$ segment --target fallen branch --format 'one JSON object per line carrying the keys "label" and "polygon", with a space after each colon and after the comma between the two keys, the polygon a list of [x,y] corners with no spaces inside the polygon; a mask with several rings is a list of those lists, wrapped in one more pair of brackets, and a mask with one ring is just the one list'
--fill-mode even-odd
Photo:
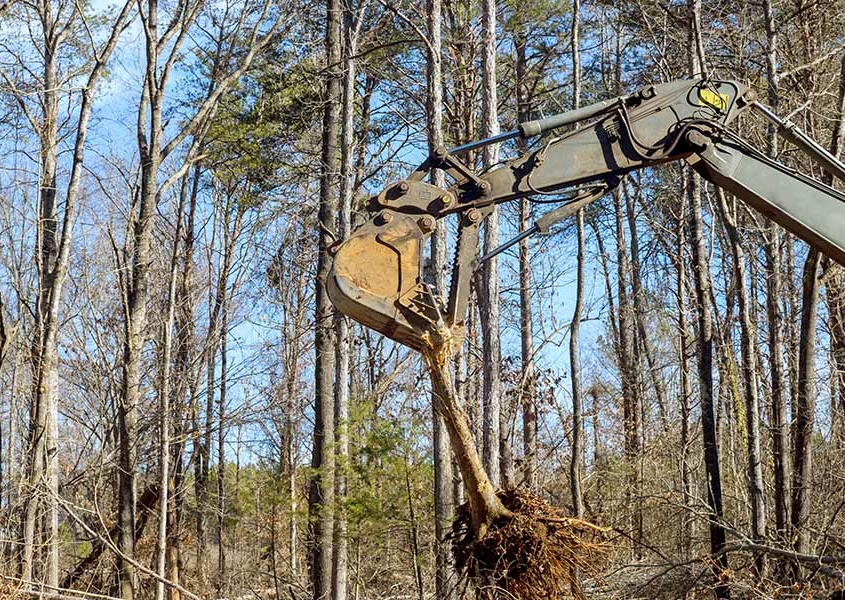
{"label": "fallen branch", "polygon": [[[29,581],[4,575],[0,575],[3,580],[13,583],[17,587],[12,591],[13,597],[20,596],[50,600],[122,600],[116,597],[102,594],[51,586],[45,583]],[[45,587],[49,591],[43,591]],[[43,588],[40,590],[35,588]]]}
{"label": "fallen branch", "polygon": [[[64,577],[61,585],[62,589],[70,590],[89,568],[96,563],[106,549],[106,544],[103,537],[96,537],[93,542],[91,551]],[[140,538],[146,525],[148,518],[159,498],[159,486],[147,486],[137,503],[139,516],[136,522],[135,533],[136,540]],[[119,532],[119,525],[113,525],[105,539],[114,539]]]}
{"label": "fallen branch", "polygon": [[137,569],[147,575],[163,583],[168,587],[177,590],[192,600],[201,600],[201,598],[177,583],[160,576],[158,573],[124,553],[109,539],[94,530],[79,516],[71,505],[63,498],[59,495],[54,494],[54,498],[60,503],[69,516],[81,526],[90,536],[95,537],[102,541],[107,549],[113,552],[119,557],[128,561]]}
{"label": "fallen branch", "polygon": [[813,555],[751,542],[746,543],[735,543],[726,545],[719,553],[738,552],[746,551],[749,552],[760,552],[778,556],[801,562],[817,565],[845,565],[845,556]]}

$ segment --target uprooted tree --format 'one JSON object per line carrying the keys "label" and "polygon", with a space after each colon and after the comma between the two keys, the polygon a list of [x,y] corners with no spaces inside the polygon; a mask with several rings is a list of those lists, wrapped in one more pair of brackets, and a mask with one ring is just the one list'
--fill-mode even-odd
{"label": "uprooted tree", "polygon": [[422,352],[430,374],[436,408],[443,417],[469,501],[460,508],[453,526],[453,547],[459,572],[487,590],[504,590],[511,598],[524,599],[544,597],[555,600],[567,584],[580,597],[576,572],[595,572],[597,564],[604,552],[605,546],[592,540],[603,533],[602,529],[579,519],[569,518],[540,498],[523,489],[496,490],[483,466],[473,440],[466,413],[460,406],[450,368],[456,341],[462,338],[459,332],[444,326],[437,336],[431,336]]}

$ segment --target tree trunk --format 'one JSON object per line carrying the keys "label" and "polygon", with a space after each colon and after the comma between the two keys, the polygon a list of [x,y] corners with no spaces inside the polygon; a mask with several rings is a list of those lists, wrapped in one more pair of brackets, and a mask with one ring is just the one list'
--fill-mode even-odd
{"label": "tree trunk", "polygon": [[[834,443],[841,449],[845,432],[845,279],[841,265],[830,264],[824,274],[830,326],[832,368],[832,415]],[[845,57],[840,63],[839,88],[839,113],[831,147],[835,155],[839,153],[845,128]],[[827,182],[831,182],[830,176],[826,174]]]}
{"label": "tree trunk", "polygon": [[[584,514],[584,504],[582,481],[584,436],[582,398],[582,390],[580,370],[580,327],[584,297],[585,275],[585,247],[584,214],[583,208],[576,213],[577,257],[576,296],[570,328],[570,371],[572,395],[572,449],[570,461],[570,488],[574,516],[581,519]],[[581,0],[574,0],[572,8],[571,43],[571,50],[573,69],[573,94],[572,109],[577,110],[580,106],[581,84],[581,61],[579,29]]]}
{"label": "tree trunk", "polygon": [[[789,436],[786,412],[786,401],[784,379],[782,322],[780,305],[782,289],[781,252],[782,233],[776,224],[768,227],[765,245],[766,309],[767,309],[771,406],[772,451],[774,464],[774,504],[776,535],[782,543],[788,538],[790,469],[787,454]],[[774,112],[778,112],[779,98],[778,51],[778,37],[772,0],[762,0],[767,42],[766,52],[767,102]],[[768,155],[776,159],[778,152],[778,136],[775,127],[769,126],[767,130]]]}
{"label": "tree trunk", "polygon": [[[222,216],[221,230],[219,234],[222,238],[222,262],[217,264],[217,282],[209,291],[209,323],[208,330],[209,342],[206,346],[206,394],[204,428],[202,439],[198,440],[195,460],[197,508],[197,563],[198,577],[204,584],[207,578],[207,518],[209,514],[216,513],[215,526],[222,535],[223,485],[220,457],[224,454],[225,430],[224,424],[227,384],[225,371],[227,367],[225,353],[227,340],[229,275],[233,264],[236,241],[240,234],[243,217],[243,207],[239,206],[234,189],[227,188],[219,191]],[[212,444],[216,432],[218,466],[215,483],[217,505],[212,508],[211,487]],[[221,586],[225,564],[222,546],[218,544],[218,570],[214,586]],[[218,383],[217,374],[218,351],[220,360],[220,377]],[[214,265],[210,263],[209,267],[212,272]],[[217,409],[217,417],[215,420],[215,404]]]}
{"label": "tree trunk", "polygon": [[439,412],[443,417],[464,483],[469,503],[471,519],[471,527],[476,539],[483,538],[489,526],[496,518],[511,514],[502,504],[475,448],[466,413],[458,404],[451,369],[453,350],[450,346],[450,339],[440,346],[434,347],[423,353],[430,373],[433,393]]}
{"label": "tree trunk", "polygon": [[[178,584],[180,580],[182,509],[184,500],[185,486],[191,461],[184,461],[186,430],[198,431],[198,426],[194,426],[199,383],[198,373],[194,366],[197,361],[197,351],[195,347],[195,336],[196,326],[194,312],[194,255],[196,239],[196,215],[202,166],[198,163],[192,170],[186,218],[183,249],[180,257],[181,266],[176,306],[178,310],[176,317],[177,348],[176,357],[176,380],[179,390],[171,396],[179,400],[181,411],[185,416],[174,421],[172,450],[173,476],[171,481],[172,491],[168,514],[167,566],[168,580]],[[176,589],[171,587],[168,591],[168,600],[179,600],[181,593]]]}
{"label": "tree trunk", "polygon": [[66,273],[66,265],[57,265],[59,225],[57,209],[57,186],[59,95],[58,53],[61,34],[51,7],[46,3],[41,11],[44,39],[44,67],[43,122],[39,135],[41,170],[39,184],[39,223],[37,256],[38,288],[34,329],[33,358],[33,375],[34,383],[29,446],[32,457],[29,470],[29,491],[25,523],[24,580],[33,580],[33,565],[36,521],[39,503],[45,502],[47,514],[46,548],[47,557],[45,584],[54,587],[58,585],[58,386],[58,349],[57,344],[59,309],[62,284]]}
{"label": "tree trunk", "polygon": [[[644,355],[657,404],[658,417],[662,430],[666,430],[668,426],[667,417],[667,408],[665,384],[659,366],[655,360],[653,348],[647,333],[649,328],[645,319],[647,312],[641,274],[640,261],[639,241],[640,237],[637,225],[637,210],[630,193],[626,197],[626,213],[630,235],[630,258],[631,300],[635,325],[634,336],[634,347],[636,356]],[[641,409],[643,416],[643,441],[645,445],[647,406],[643,400]],[[644,382],[640,379],[641,396],[645,398]],[[637,372],[642,371],[642,361],[638,360]],[[637,195],[640,196],[641,187],[637,186]]]}
{"label": "tree trunk", "polygon": [[171,257],[168,273],[168,284],[165,311],[166,315],[163,330],[160,363],[160,378],[158,387],[159,433],[158,459],[159,463],[159,506],[156,551],[156,572],[160,578],[156,583],[156,600],[165,600],[165,587],[163,579],[167,578],[167,551],[169,516],[169,494],[171,487],[170,462],[171,444],[171,364],[177,291],[178,271],[183,213],[187,198],[189,177],[185,176],[182,181],[175,218],[176,224],[172,242]]}
{"label": "tree trunk", "polygon": [[639,357],[635,352],[635,329],[633,308],[628,290],[628,285],[631,276],[625,231],[623,192],[617,189],[613,194],[614,202],[617,264],[618,332],[617,354],[620,373],[623,410],[623,423],[624,451],[626,463],[626,500],[629,512],[629,530],[634,544],[632,551],[634,558],[641,558],[643,537],[642,480],[640,469],[641,441],[641,430],[644,425],[641,420],[643,398],[641,394]]}
{"label": "tree trunk", "polygon": [[[224,209],[226,213],[223,220],[223,263],[219,270],[214,313],[220,312],[220,327],[216,334],[218,339],[211,343],[219,344],[220,358],[220,379],[217,406],[217,458],[216,487],[217,496],[216,507],[216,523],[218,548],[217,555],[217,566],[216,589],[218,597],[223,597],[226,574],[226,560],[223,533],[223,529],[226,507],[225,484],[225,464],[226,409],[228,398],[228,347],[230,288],[230,277],[234,261],[237,242],[240,236],[244,213],[237,200],[228,199]],[[231,214],[235,212],[233,221]]]}
{"label": "tree trunk", "polygon": [[584,218],[583,209],[576,212],[577,246],[577,276],[575,305],[570,330],[570,365],[571,376],[573,420],[572,441],[572,453],[570,463],[570,488],[572,499],[574,516],[581,519],[584,514],[584,502],[582,486],[583,443],[583,423],[582,394],[580,370],[579,335],[585,283],[585,249]]}
{"label": "tree trunk", "polygon": [[[448,434],[433,391],[431,396],[433,425],[435,538],[435,587],[436,597],[443,600],[451,600],[454,595],[454,568],[447,536],[454,516],[452,460]],[[428,37],[426,72],[426,110],[429,153],[444,145],[443,126],[442,22],[442,0],[426,0],[426,29]],[[431,261],[435,290],[442,296],[446,289],[446,224],[440,219],[431,238]],[[440,170],[433,172],[432,184],[445,188],[445,177]]]}
{"label": "tree trunk", "polygon": [[[521,369],[519,394],[523,424],[523,473],[522,482],[529,489],[536,487],[537,455],[537,416],[536,393],[536,369],[534,357],[534,342],[532,296],[532,278],[530,246],[530,239],[524,238],[519,241],[519,280]],[[528,33],[524,17],[518,22],[514,37],[517,114],[517,121],[521,123],[531,119],[530,83],[528,79],[529,67],[527,55],[528,45]],[[519,200],[519,233],[527,231],[531,226],[531,202],[526,196]],[[520,138],[518,142],[521,153],[528,149],[526,142]]]}
{"label": "tree trunk", "polygon": [[[705,467],[708,487],[708,504],[712,513],[710,523],[710,548],[713,555],[713,570],[717,580],[715,590],[717,597],[721,599],[730,597],[729,589],[722,576],[728,568],[727,555],[723,552],[726,542],[725,531],[721,523],[723,517],[722,486],[717,439],[717,429],[714,405],[713,356],[713,329],[710,300],[711,296],[710,274],[704,240],[704,226],[702,217],[701,184],[696,174],[690,174],[688,190],[691,213],[691,245],[695,288],[698,316],[698,359],[699,387]],[[693,74],[705,71],[700,27],[701,19],[701,0],[688,0],[690,19],[688,42],[690,49],[690,70]]]}
{"label": "tree trunk", "polygon": [[[479,288],[479,305],[482,335],[483,377],[482,401],[483,405],[483,459],[485,469],[493,485],[498,486],[503,483],[501,475],[510,479],[504,483],[510,484],[512,466],[506,458],[505,464],[500,464],[501,457],[500,446],[502,440],[501,379],[501,365],[499,284],[498,277],[498,262],[495,257],[484,263],[481,272],[481,284]],[[481,11],[482,48],[481,52],[482,74],[482,138],[491,137],[499,133],[497,105],[496,46],[496,0],[483,0]],[[485,221],[483,250],[488,253],[499,245],[498,209],[494,209]],[[482,164],[486,168],[498,163],[498,144],[484,146]]]}
{"label": "tree trunk", "polygon": [[679,403],[681,414],[681,430],[680,434],[681,452],[680,462],[682,501],[685,510],[681,525],[681,546],[684,558],[689,558],[692,554],[693,520],[691,515],[695,501],[691,477],[690,456],[690,432],[691,404],[693,395],[689,359],[690,338],[688,320],[687,298],[688,294],[685,256],[687,241],[686,235],[688,198],[687,189],[691,173],[682,170],[682,199],[677,224],[677,242],[675,260],[677,275],[676,283],[678,315],[678,358],[680,369]]}
{"label": "tree trunk", "polygon": [[[202,588],[208,585],[208,522],[211,511],[211,489],[212,435],[215,427],[214,418],[214,409],[217,392],[217,355],[219,348],[220,306],[217,301],[219,297],[215,290],[218,286],[209,285],[207,292],[207,301],[209,317],[208,334],[209,341],[204,349],[206,386],[204,417],[201,424],[197,421],[197,438],[195,444],[195,480],[194,484],[197,508],[196,513],[196,554],[197,578]],[[212,245],[218,240],[221,234],[218,230],[218,220],[214,219],[212,229]],[[213,273],[214,267],[213,262],[209,259],[209,268]],[[218,202],[228,202],[228,198],[217,198]],[[228,211],[224,209],[224,218],[228,217]],[[202,426],[202,436],[198,434]],[[221,276],[218,271],[218,283]]]}
{"label": "tree trunk", "polygon": [[[711,552],[714,556],[714,572],[720,581],[721,575],[727,568],[727,557],[722,551],[725,545],[725,532],[720,522],[723,517],[721,478],[717,439],[717,430],[714,405],[713,362],[713,335],[710,302],[710,278],[704,244],[703,224],[701,210],[701,195],[700,184],[695,175],[690,174],[689,189],[691,210],[691,243],[698,318],[698,332],[699,338],[698,359],[699,391],[702,415],[702,427],[704,447],[704,458],[708,484],[708,504],[712,513],[710,528],[710,538]],[[729,598],[728,588],[723,585],[716,585],[717,598]]]}
{"label": "tree trunk", "polygon": [[414,496],[411,483],[409,457],[405,455],[405,473],[406,495],[408,507],[409,525],[411,544],[412,565],[413,569],[417,600],[424,600],[425,596],[422,569],[422,554],[419,541],[419,528],[413,501]]}
{"label": "tree trunk", "polygon": [[302,410],[299,401],[301,386],[300,376],[302,368],[301,357],[304,352],[305,337],[309,328],[308,276],[305,266],[298,264],[297,259],[304,251],[309,239],[304,230],[307,225],[297,219],[292,228],[295,240],[287,252],[281,252],[287,245],[284,240],[278,252],[290,263],[282,268],[292,275],[289,280],[277,281],[278,293],[282,296],[285,306],[283,321],[284,338],[293,342],[280,347],[284,372],[283,392],[285,397],[283,405],[284,414],[281,470],[285,476],[284,490],[288,503],[287,537],[289,553],[289,571],[292,579],[297,582],[300,569],[298,557],[299,533],[297,519],[299,491],[297,485],[298,447],[296,415]]}
{"label": "tree trunk", "polygon": [[[740,316],[740,339],[742,358],[742,374],[746,423],[746,433],[748,492],[751,504],[751,537],[756,544],[765,545],[766,539],[766,519],[764,499],[764,487],[759,418],[760,408],[757,377],[758,373],[754,347],[757,331],[756,323],[752,319],[746,283],[746,259],[735,218],[729,208],[725,194],[721,189],[717,193],[724,223],[729,237],[734,269],[735,290]],[[755,575],[761,579],[765,576],[765,555],[759,553],[755,558]]]}
{"label": "tree trunk", "polygon": [[[349,466],[349,436],[348,432],[351,340],[349,319],[338,312],[335,317],[336,352],[334,402],[336,461],[335,486],[336,506],[333,535],[332,562],[332,600],[346,600],[348,573],[348,529],[345,505],[347,490],[347,473]],[[350,0],[343,3],[343,71],[341,121],[339,205],[338,237],[345,240],[351,232],[354,177],[353,168],[354,132],[354,113],[358,24],[362,15],[355,12],[362,11],[366,3],[362,1],[356,9]]]}
{"label": "tree trunk", "polygon": [[225,471],[226,467],[225,454],[225,439],[226,429],[225,424],[226,414],[228,378],[228,299],[223,307],[222,324],[220,335],[221,374],[218,401],[217,456],[217,474],[216,478],[217,488],[216,524],[218,549],[217,556],[218,562],[216,588],[218,597],[223,597],[226,578],[226,562],[224,532],[224,523],[226,507],[225,482]]}
{"label": "tree trunk", "polygon": [[819,266],[820,256],[818,250],[810,248],[804,264],[802,280],[802,303],[800,331],[798,369],[798,393],[795,404],[793,445],[792,450],[793,472],[791,525],[794,533],[794,549],[800,553],[809,553],[810,534],[807,528],[810,509],[810,500],[809,495],[812,472],[812,433],[814,425],[815,407],[815,353],[817,310],[819,294]]}
{"label": "tree trunk", "polygon": [[129,280],[125,283],[125,332],[121,391],[117,405],[119,457],[118,484],[118,514],[119,534],[117,542],[121,555],[118,559],[121,597],[125,600],[133,600],[135,591],[135,512],[137,412],[141,396],[141,364],[147,324],[147,296],[149,281],[151,238],[157,203],[157,178],[160,161],[162,93],[158,85],[158,0],[148,0],[144,15],[145,23],[146,68],[139,112],[137,137],[141,162],[141,185],[135,200]]}
{"label": "tree trunk", "polygon": [[832,264],[828,268],[833,270],[832,274],[825,271],[825,293],[830,323],[832,375],[831,402],[832,433],[833,441],[837,448],[845,448],[845,280],[841,266]]}
{"label": "tree trunk", "polygon": [[333,326],[333,312],[325,290],[325,282],[330,264],[328,249],[333,240],[338,203],[337,193],[338,161],[339,106],[341,95],[341,23],[343,12],[340,0],[327,0],[325,41],[326,61],[321,159],[319,221],[320,227],[316,287],[315,340],[315,397],[312,466],[314,473],[310,481],[309,498],[309,520],[311,543],[311,581],[314,600],[324,600],[330,596],[332,580],[332,551],[335,465],[334,456],[334,417],[333,386],[336,343]]}

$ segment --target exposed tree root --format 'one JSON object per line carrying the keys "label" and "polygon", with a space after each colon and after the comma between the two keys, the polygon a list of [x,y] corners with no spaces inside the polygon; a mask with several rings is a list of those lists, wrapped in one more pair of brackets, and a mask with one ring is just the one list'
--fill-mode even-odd
{"label": "exposed tree root", "polygon": [[495,519],[480,538],[473,533],[468,504],[460,506],[453,527],[453,548],[459,573],[466,577],[488,596],[522,600],[544,599],[555,600],[561,596],[570,593],[576,597],[581,597],[577,573],[592,575],[597,573],[608,548],[603,541],[605,530],[585,521],[566,517],[544,500],[523,489],[499,491],[498,496],[511,515]]}

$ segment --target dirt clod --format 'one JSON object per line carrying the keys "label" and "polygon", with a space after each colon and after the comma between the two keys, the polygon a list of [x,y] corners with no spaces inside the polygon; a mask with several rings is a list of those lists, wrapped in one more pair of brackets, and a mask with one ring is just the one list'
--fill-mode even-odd
{"label": "dirt clod", "polygon": [[524,600],[544,599],[555,600],[565,595],[581,596],[578,584],[578,573],[589,575],[597,573],[608,548],[603,541],[604,530],[588,522],[567,517],[540,497],[522,489],[498,491],[498,495],[505,507],[512,512],[512,516],[499,518],[492,523],[480,539],[476,539],[471,530],[469,508],[467,504],[460,506],[453,527],[452,543],[458,571],[488,596]]}

